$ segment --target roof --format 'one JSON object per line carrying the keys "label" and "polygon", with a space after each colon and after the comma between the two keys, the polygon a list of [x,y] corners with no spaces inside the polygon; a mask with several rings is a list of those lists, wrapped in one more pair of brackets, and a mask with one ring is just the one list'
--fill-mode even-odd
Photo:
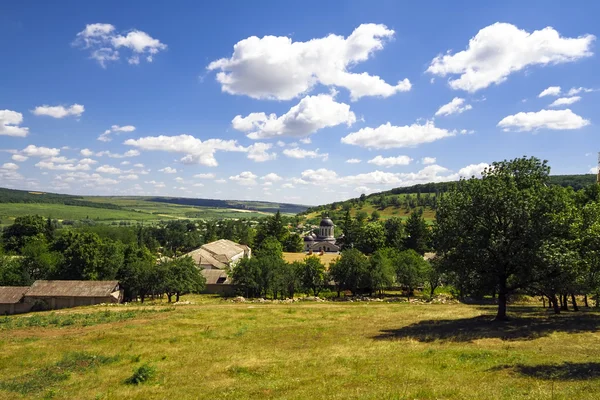
{"label": "roof", "polygon": [[327,218],[323,218],[320,223],[320,226],[334,226],[334,224],[332,220],[330,218],[326,217]]}
{"label": "roof", "polygon": [[26,296],[39,297],[105,297],[109,296],[114,292],[118,290],[119,281],[67,281],[55,280],[47,281],[39,280],[34,282],[30,289],[27,291]]}
{"label": "roof", "polygon": [[432,252],[426,252],[423,257],[424,259],[424,260],[428,261],[436,257],[436,253]]}
{"label": "roof", "polygon": [[23,296],[29,289],[29,287],[15,286],[0,286],[0,304],[14,304],[19,303]]}
{"label": "roof", "polygon": [[[202,269],[201,272],[203,276],[204,276],[206,280],[206,284],[230,284],[229,278],[226,272],[222,270],[216,269]],[[219,282],[219,278],[225,278],[224,281]]]}
{"label": "roof", "polygon": [[313,236],[309,234],[310,235],[306,235],[304,238],[304,241],[314,241],[314,237]]}
{"label": "roof", "polygon": [[201,266],[203,265],[207,266],[211,266],[215,268],[222,269],[226,268],[226,264],[216,258],[209,252],[202,248],[200,248],[195,250],[184,255],[185,256],[189,256],[193,259],[195,263]]}
{"label": "roof", "polygon": [[211,266],[220,269],[224,269],[233,259],[241,253],[247,254],[250,249],[248,246],[236,243],[232,241],[224,239],[221,239],[202,246],[198,249],[191,251],[183,256],[191,256],[197,264]]}

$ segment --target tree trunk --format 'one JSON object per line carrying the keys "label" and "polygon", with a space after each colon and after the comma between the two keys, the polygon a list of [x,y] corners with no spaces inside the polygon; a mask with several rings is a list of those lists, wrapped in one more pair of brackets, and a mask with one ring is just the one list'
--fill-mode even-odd
{"label": "tree trunk", "polygon": [[168,302],[171,303],[172,301],[172,294],[168,293],[167,292]]}
{"label": "tree trunk", "polygon": [[588,308],[590,307],[588,301],[588,297],[586,293],[584,296],[584,305],[587,309]]}
{"label": "tree trunk", "polygon": [[571,298],[573,306],[573,310],[577,312],[578,310],[579,312],[579,308],[577,304],[575,295],[573,294],[571,294]]}
{"label": "tree trunk", "polygon": [[180,293],[178,291],[176,294],[176,302],[179,302],[180,297]]}
{"label": "tree trunk", "polygon": [[558,298],[560,307],[562,309],[564,309],[563,303],[563,299],[562,295],[559,294]]}
{"label": "tree trunk", "polygon": [[503,321],[507,319],[507,295],[505,289],[501,287],[499,291],[498,292],[498,308],[497,315],[495,319],[495,320],[499,321]]}
{"label": "tree trunk", "polygon": [[145,294],[142,294],[140,295],[141,303],[144,303],[145,298]]}
{"label": "tree trunk", "polygon": [[552,306],[555,314],[560,314],[560,309],[557,297],[555,296],[557,295],[553,295],[551,299]]}
{"label": "tree trunk", "polygon": [[562,303],[561,310],[567,311],[569,310],[568,305],[567,295],[565,294],[566,295],[562,295]]}
{"label": "tree trunk", "polygon": [[546,296],[542,295],[543,308],[546,308],[545,301],[545,297]]}

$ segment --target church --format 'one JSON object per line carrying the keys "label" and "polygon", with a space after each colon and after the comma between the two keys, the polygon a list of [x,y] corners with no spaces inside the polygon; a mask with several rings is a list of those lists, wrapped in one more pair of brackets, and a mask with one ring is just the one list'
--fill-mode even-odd
{"label": "church", "polygon": [[340,252],[340,246],[336,244],[336,240],[334,236],[334,223],[330,218],[324,217],[321,221],[319,227],[319,232],[316,236],[312,231],[304,237],[304,248],[306,252]]}

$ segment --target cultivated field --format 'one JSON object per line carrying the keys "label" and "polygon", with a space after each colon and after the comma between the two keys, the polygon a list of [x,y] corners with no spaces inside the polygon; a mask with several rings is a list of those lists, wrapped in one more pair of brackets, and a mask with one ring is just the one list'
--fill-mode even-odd
{"label": "cultivated field", "polygon": [[[234,303],[205,296],[185,296],[196,304],[171,307],[164,305],[148,306],[92,307],[0,319],[0,398],[111,399],[325,399],[597,399],[600,392],[600,313],[588,311],[553,316],[537,307],[515,306],[510,310],[515,318],[509,323],[491,323],[494,310],[489,307],[449,304],[299,302],[291,304]],[[125,383],[135,370],[146,363],[157,372],[148,382],[137,385]]]}
{"label": "cultivated field", "polygon": [[[303,252],[297,253],[283,252],[283,258],[286,262],[291,263],[295,261],[303,261],[309,255]],[[320,260],[322,264],[324,264],[327,269],[330,263],[338,259],[341,256],[338,254],[326,253],[322,255],[318,253],[313,253],[313,255],[317,256]]]}

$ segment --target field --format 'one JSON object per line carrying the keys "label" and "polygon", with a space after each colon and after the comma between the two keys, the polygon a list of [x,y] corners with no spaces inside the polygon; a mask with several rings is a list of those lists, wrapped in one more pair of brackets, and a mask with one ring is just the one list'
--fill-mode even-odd
{"label": "field", "polygon": [[[447,304],[300,302],[289,304],[234,303],[205,296],[185,296],[195,304],[169,307],[165,305],[117,307],[92,307],[0,319],[0,398],[111,399],[325,399],[597,399],[600,392],[600,313],[590,311],[552,316],[539,307],[513,306],[510,310],[515,318],[509,323],[492,323],[493,308],[486,306]],[[146,363],[155,374],[147,382],[136,385],[126,383],[134,371]],[[110,313],[127,313],[118,318]]]}
{"label": "field", "polygon": [[[308,256],[305,252],[299,253],[294,253],[284,252],[283,257],[286,262],[291,263],[295,261],[302,261]],[[339,258],[339,254],[326,253],[322,255],[318,253],[313,253],[313,255],[318,256],[322,264],[323,264],[328,268],[329,264],[333,261]]]}
{"label": "field", "polygon": [[[394,217],[398,217],[404,220],[410,216],[412,210],[407,210],[403,208],[398,208],[391,206],[389,206],[382,210],[370,203],[366,203],[361,209],[353,208],[349,211],[354,218],[357,212],[362,211],[366,213],[370,217],[373,211],[377,210],[380,215],[380,220],[385,220]],[[423,209],[423,215],[424,219],[429,222],[433,221],[435,218],[435,211],[430,209]],[[318,224],[322,211],[314,212],[306,214],[307,219]],[[344,213],[340,208],[335,211],[338,213]]]}

